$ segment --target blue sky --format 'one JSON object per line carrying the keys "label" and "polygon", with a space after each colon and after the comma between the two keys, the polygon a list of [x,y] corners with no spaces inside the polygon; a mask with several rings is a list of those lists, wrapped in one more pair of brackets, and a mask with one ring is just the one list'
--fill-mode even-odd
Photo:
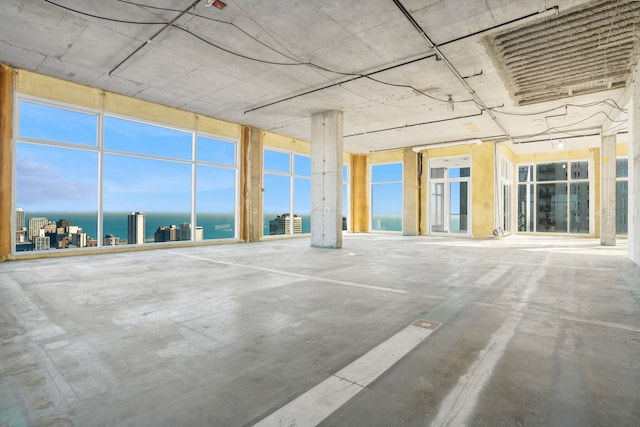
{"label": "blue sky", "polygon": [[[97,145],[98,116],[34,104],[22,101],[20,105],[19,133],[22,140],[17,146],[17,179],[16,206],[28,211],[49,212],[97,212],[99,155]],[[192,133],[106,116],[104,122],[103,193],[103,211],[189,212],[191,208]],[[198,135],[196,155],[201,164],[196,167],[197,184],[196,199],[198,212],[235,212],[235,193],[236,171],[232,168],[236,161],[235,144]],[[54,147],[37,144],[38,140],[67,144],[65,147]],[[135,154],[175,159],[179,161],[143,158]],[[108,151],[127,152],[134,156],[114,154]],[[231,166],[230,168],[216,167],[212,163]]]}

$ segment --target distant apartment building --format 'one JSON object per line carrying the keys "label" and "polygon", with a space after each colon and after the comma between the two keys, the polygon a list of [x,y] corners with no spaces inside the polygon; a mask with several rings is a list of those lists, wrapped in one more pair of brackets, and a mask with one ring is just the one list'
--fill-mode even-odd
{"label": "distant apartment building", "polygon": [[143,244],[145,239],[145,218],[144,213],[140,212],[136,212],[132,211],[128,216],[128,244]]}
{"label": "distant apartment building", "polygon": [[16,217],[15,230],[18,231],[23,231],[23,230],[25,226],[25,212],[22,208],[17,208],[16,211]]}
{"label": "distant apartment building", "polygon": [[173,241],[178,240],[178,230],[176,226],[172,224],[168,226],[162,226],[158,227],[154,234],[154,242],[162,242]]}
{"label": "distant apartment building", "polygon": [[114,246],[119,245],[120,241],[120,238],[112,234],[107,234],[103,239],[103,246]]}
{"label": "distant apartment building", "polygon": [[28,226],[28,238],[31,242],[36,237],[40,235],[40,230],[48,224],[49,222],[47,218],[39,217],[34,217],[29,219]]}
{"label": "distant apartment building", "polygon": [[[273,220],[269,221],[269,234],[271,235],[290,234],[291,226],[291,219],[289,214],[282,214],[284,215],[279,215]],[[300,234],[302,231],[302,218],[298,215],[294,215],[293,220],[293,234]]]}
{"label": "distant apartment building", "polygon": [[50,243],[50,238],[47,236],[42,235],[42,236],[39,235],[34,237],[34,250],[38,251],[43,250],[48,250],[51,248]]}

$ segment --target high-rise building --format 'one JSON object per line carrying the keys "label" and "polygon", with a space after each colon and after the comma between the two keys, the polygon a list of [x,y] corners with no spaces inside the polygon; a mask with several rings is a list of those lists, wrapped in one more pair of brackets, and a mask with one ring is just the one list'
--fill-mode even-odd
{"label": "high-rise building", "polygon": [[177,234],[177,230],[176,226],[172,224],[172,225],[168,226],[164,225],[157,228],[156,232],[154,234],[154,242],[162,242],[173,241],[178,240]]}
{"label": "high-rise building", "polygon": [[114,246],[119,245],[120,238],[112,234],[108,234],[104,237],[103,242],[103,246]]}
{"label": "high-rise building", "polygon": [[136,212],[132,211],[128,216],[128,244],[143,244],[145,236],[145,218],[144,213],[140,212]]}
{"label": "high-rise building", "polygon": [[[269,221],[270,229],[270,235],[290,234],[291,220],[289,214],[282,214],[284,215],[279,215],[273,220]],[[297,234],[301,233],[302,229],[302,218],[298,215],[294,215],[293,220],[293,233]]]}
{"label": "high-rise building", "polygon": [[31,242],[35,237],[40,235],[40,229],[46,226],[49,222],[47,218],[39,217],[29,218],[28,227],[28,237]]}
{"label": "high-rise building", "polygon": [[16,227],[16,231],[21,231],[24,229],[25,225],[25,213],[23,209],[17,207],[16,212],[16,221],[15,225]]}

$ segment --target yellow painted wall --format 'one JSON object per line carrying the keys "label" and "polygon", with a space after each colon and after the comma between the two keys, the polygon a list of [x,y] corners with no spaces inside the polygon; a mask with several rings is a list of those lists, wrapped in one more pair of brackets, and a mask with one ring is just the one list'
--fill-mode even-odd
{"label": "yellow painted wall", "polygon": [[352,193],[351,202],[352,228],[352,232],[369,232],[369,188],[370,184],[368,171],[369,167],[369,159],[367,155],[355,154],[351,156],[351,183]]}
{"label": "yellow painted wall", "polygon": [[306,155],[311,155],[311,146],[309,142],[276,134],[271,132],[263,131],[262,136],[264,146],[298,153]]}
{"label": "yellow painted wall", "polygon": [[163,125],[202,132],[239,140],[241,135],[241,126],[232,123],[137,99],[39,74],[23,70],[17,70],[16,89],[18,93],[74,105],[108,113],[135,118]]}
{"label": "yellow painted wall", "polygon": [[473,144],[471,147],[471,173],[472,207],[471,213],[472,221],[472,235],[476,238],[483,238],[492,237],[495,226],[495,191],[494,187],[495,181],[495,143],[490,142],[486,142],[482,144]]}
{"label": "yellow painted wall", "polygon": [[12,175],[13,171],[12,152],[13,97],[14,79],[13,70],[1,64],[0,65],[0,261],[7,259],[11,254],[12,229],[11,225],[12,211]]}

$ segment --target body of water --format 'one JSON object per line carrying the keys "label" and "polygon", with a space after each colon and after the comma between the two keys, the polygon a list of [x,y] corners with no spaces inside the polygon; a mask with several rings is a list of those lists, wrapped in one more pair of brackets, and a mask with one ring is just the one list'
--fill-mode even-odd
{"label": "body of water", "polygon": [[[203,227],[204,239],[223,239],[235,237],[235,219],[233,213],[206,213],[197,215],[197,225]],[[25,226],[28,227],[29,218],[42,217],[54,222],[63,219],[71,221],[72,225],[79,226],[92,239],[97,239],[97,214],[80,212],[31,212],[25,211]],[[145,241],[153,241],[155,231],[161,226],[175,225],[179,228],[181,223],[190,223],[190,213],[145,213]],[[103,235],[111,234],[123,240],[127,240],[128,232],[128,216],[130,212],[104,212],[103,217]]]}

